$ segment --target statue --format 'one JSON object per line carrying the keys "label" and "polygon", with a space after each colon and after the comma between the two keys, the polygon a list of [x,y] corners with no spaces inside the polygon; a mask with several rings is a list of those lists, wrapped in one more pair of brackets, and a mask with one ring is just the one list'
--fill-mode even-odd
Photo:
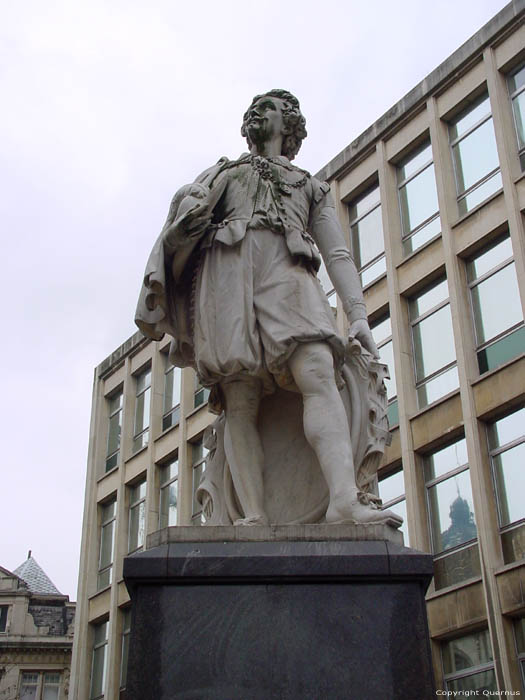
{"label": "statue", "polygon": [[[174,195],[166,223],[148,259],[135,321],[144,334],[158,341],[167,332],[172,338],[170,358],[177,367],[193,366],[203,385],[211,388],[209,408],[220,416],[205,436],[211,449],[198,495],[209,524],[261,525],[272,523],[328,522],[387,523],[398,528],[402,521],[396,514],[381,509],[375,490],[377,468],[389,436],[386,415],[385,366],[378,362],[378,352],[370,331],[359,277],[340,228],[328,185],[291,163],[307,134],[297,98],[285,90],[275,90],[255,97],[244,116],[241,132],[250,150],[235,161],[224,158]],[[320,265],[319,251],[348,318],[350,340],[346,344],[338,335],[333,313],[316,275]]]}

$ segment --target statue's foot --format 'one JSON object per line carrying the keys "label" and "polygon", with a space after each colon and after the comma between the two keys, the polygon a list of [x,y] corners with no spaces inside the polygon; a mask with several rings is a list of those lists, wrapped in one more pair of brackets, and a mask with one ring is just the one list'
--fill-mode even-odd
{"label": "statue's foot", "polygon": [[381,510],[372,505],[364,505],[359,500],[355,500],[341,504],[330,504],[326,514],[326,522],[331,524],[342,523],[365,524],[388,524],[397,529],[404,522],[401,517],[389,510]]}
{"label": "statue's foot", "polygon": [[238,519],[233,522],[234,526],[247,526],[268,525],[269,523],[268,518],[262,514],[257,516],[252,516]]}

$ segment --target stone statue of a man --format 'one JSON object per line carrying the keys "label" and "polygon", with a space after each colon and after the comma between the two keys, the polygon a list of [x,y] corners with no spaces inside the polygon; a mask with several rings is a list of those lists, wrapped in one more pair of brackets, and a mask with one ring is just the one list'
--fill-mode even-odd
{"label": "stone statue of a man", "polygon": [[379,356],[368,325],[360,281],[339,224],[328,185],[291,164],[307,132],[297,99],[286,90],[275,90],[255,97],[244,116],[241,132],[247,139],[249,151],[233,162],[225,158],[175,194],[166,223],[148,262],[135,322],[146,335],[158,340],[167,331],[173,338],[170,356],[176,366],[194,366],[202,384],[211,388],[211,408],[224,413],[223,447],[232,480],[238,517],[234,524],[268,524],[269,518],[265,502],[264,468],[265,458],[257,420],[262,399],[279,389],[302,394],[304,436],[315,454],[328,489],[325,522],[392,522],[397,517],[360,498],[356,479],[348,417],[339,391],[346,346],[339,336],[332,311],[315,273],[320,265],[319,251],[350,323],[350,336],[372,359]]}

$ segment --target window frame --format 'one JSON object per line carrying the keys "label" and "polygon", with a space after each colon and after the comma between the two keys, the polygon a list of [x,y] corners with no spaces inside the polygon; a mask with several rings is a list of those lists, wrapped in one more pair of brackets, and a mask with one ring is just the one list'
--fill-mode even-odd
{"label": "window frame", "polygon": [[516,121],[516,113],[514,107],[515,98],[525,92],[525,79],[523,86],[511,92],[510,79],[525,69],[525,62],[522,62],[507,74],[506,81],[511,105],[512,117],[515,131],[518,157],[522,171],[525,171],[525,143],[520,148],[518,125]]}
{"label": "window frame", "polygon": [[[202,520],[203,514],[202,507],[196,501],[196,492],[199,484],[196,481],[196,471],[202,466],[206,467],[206,461],[209,451],[204,444],[204,434],[202,434],[190,442],[192,453],[191,465],[192,473],[192,501],[191,524],[199,526],[202,525]],[[195,460],[195,449],[198,445],[202,445],[202,456],[197,460]]]}
{"label": "window frame", "polygon": [[[121,656],[120,663],[119,686],[119,690],[121,691],[126,688],[127,676],[127,668],[129,657],[129,644],[131,632],[131,606],[129,606],[121,609],[122,620],[121,639]],[[126,665],[124,667],[124,660],[126,661]],[[123,659],[125,655],[127,659]]]}
{"label": "window frame", "polygon": [[[128,554],[131,554],[142,549],[144,546],[146,538],[146,508],[147,486],[147,478],[145,477],[133,483],[128,485],[129,492],[128,523]],[[143,540],[132,548],[131,535],[132,537],[132,520],[136,509],[137,510],[140,524],[141,510],[144,525]],[[137,499],[132,501],[134,492],[142,487],[144,485],[144,493],[142,496],[139,490]],[[140,539],[140,528],[137,531],[137,543]]]}
{"label": "window frame", "polygon": [[[491,638],[488,628],[483,628],[485,629],[476,630],[463,635],[453,637],[447,640],[443,640],[440,645],[440,653],[441,667],[445,689],[449,691],[448,683],[467,678],[477,674],[489,671],[493,671],[495,676],[495,669]],[[470,636],[477,633],[475,632],[486,632],[490,643],[491,652],[492,656],[492,660],[473,666],[461,670],[456,672],[446,673],[445,669],[443,649],[444,645],[452,642],[457,639]]]}
{"label": "window frame", "polygon": [[[397,197],[401,223],[403,254],[410,255],[418,250],[431,241],[441,236],[441,225],[440,232],[432,236],[426,241],[410,251],[406,250],[406,244],[432,222],[440,217],[439,201],[437,211],[407,233],[403,213],[401,194],[402,189],[431,166],[434,166],[434,160],[432,150],[432,145],[430,140],[426,140],[414,149],[405,157],[396,164]],[[410,175],[402,180],[400,178],[400,171],[403,166],[430,146],[431,151],[430,160],[423,164]],[[434,182],[436,189],[436,199],[437,197],[437,185],[435,179],[435,167],[434,169]]]}
{"label": "window frame", "polygon": [[[99,545],[99,551],[97,577],[97,592],[103,590],[112,585],[113,579],[113,568],[115,556],[115,536],[116,528],[117,506],[117,498],[113,497],[104,502],[98,504],[100,509],[100,522]],[[101,568],[101,560],[103,549],[102,545],[104,528],[110,525],[112,523],[112,533],[111,562],[106,566]],[[113,505],[113,512],[112,516],[104,520],[104,510],[108,505]],[[100,586],[100,581],[101,575],[107,572],[109,572],[109,583]]]}
{"label": "window frame", "polygon": [[[477,204],[469,208],[466,204],[466,198],[489,181],[493,177],[501,171],[501,165],[498,158],[498,166],[490,171],[478,180],[471,186],[460,192],[460,187],[458,170],[454,153],[454,146],[456,146],[474,133],[479,128],[488,121],[493,119],[492,111],[488,91],[485,91],[471,103],[457,114],[454,117],[448,124],[449,138],[449,144],[452,161],[456,191],[456,197],[459,211],[461,215],[467,214],[491,197],[497,192],[501,190],[502,186],[499,187]],[[476,109],[478,105],[482,104],[484,101],[488,101],[489,109],[488,113],[468,128],[458,137],[451,138],[451,128],[465,116]],[[497,147],[494,130],[494,145]]]}
{"label": "window frame", "polygon": [[[181,386],[179,386],[179,391],[178,402],[173,405],[169,410],[166,410],[166,395],[168,376],[171,372],[175,376],[175,371],[179,371],[182,380],[182,370],[171,363],[167,354],[165,354],[164,386],[163,399],[162,431],[163,433],[179,424],[180,423],[181,409]],[[172,386],[175,386],[174,381]]]}
{"label": "window frame", "polygon": [[[378,208],[382,207],[379,182],[377,181],[368,187],[362,192],[351,200],[347,205],[348,209],[348,222],[350,233],[350,243],[353,257],[362,287],[366,288],[375,283],[386,274],[386,253],[384,239],[384,229],[381,221],[381,231],[383,238],[383,247],[382,252],[362,266],[358,267],[356,261],[356,253],[354,241],[353,227],[357,225]],[[372,205],[362,213],[353,218],[350,215],[351,209],[364,199],[376,189],[378,193],[378,201]],[[385,270],[372,279],[366,282],[363,281],[363,274],[383,259],[385,260]]]}
{"label": "window frame", "polygon": [[[108,403],[108,433],[106,442],[105,473],[106,473],[119,466],[122,443],[123,406],[124,402],[124,395],[123,388],[122,386],[107,396],[106,400]],[[111,433],[111,419],[119,413],[119,420],[118,447],[110,453],[109,450],[109,444]],[[120,397],[119,407],[112,411],[110,410],[111,402],[118,397]]]}
{"label": "window frame", "polygon": [[[93,641],[91,653],[91,673],[89,693],[89,700],[100,700],[105,697],[105,693],[107,677],[107,657],[109,637],[109,619],[108,619],[92,625],[93,633]],[[94,670],[96,650],[104,648],[102,678],[102,694],[93,695],[93,682],[95,677]],[[105,637],[103,641],[96,643],[96,630],[104,625],[106,626]]]}
{"label": "window frame", "polygon": [[[180,474],[180,464],[178,455],[178,451],[174,457],[158,465],[159,473],[159,518],[158,525],[159,529],[163,529],[162,518],[167,517],[168,519],[168,525],[163,527],[170,527],[169,522],[169,513],[165,514],[162,510],[162,491],[168,489],[168,494],[170,486],[176,482],[177,506],[177,523],[178,525],[179,511],[179,490],[180,482],[179,478]],[[174,476],[170,476],[168,480],[162,482],[162,470],[174,463],[177,462],[177,472]]]}
{"label": "window frame", "polygon": [[[151,421],[151,403],[152,381],[152,367],[149,363],[133,375],[135,382],[135,402],[133,426],[132,447],[132,452],[133,456],[149,444]],[[147,425],[143,425],[141,429],[137,431],[137,412],[139,405],[139,400],[144,400],[144,405],[148,405]],[[139,378],[145,375],[149,375],[149,383],[145,383],[144,387],[139,390]],[[146,411],[143,411],[143,421],[146,417]],[[145,397],[149,391],[149,398]]]}
{"label": "window frame", "polygon": [[198,376],[195,372],[194,379],[194,399],[193,397],[194,410],[206,404],[210,393],[210,389],[202,385]]}
{"label": "window frame", "polygon": [[9,626],[9,611],[10,605],[6,604],[2,604],[0,607],[0,634],[7,634]]}

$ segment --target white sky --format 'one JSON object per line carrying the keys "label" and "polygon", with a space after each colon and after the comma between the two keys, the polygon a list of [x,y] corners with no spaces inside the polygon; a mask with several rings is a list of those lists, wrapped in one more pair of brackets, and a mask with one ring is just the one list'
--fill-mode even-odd
{"label": "white sky", "polygon": [[4,435],[0,515],[0,565],[12,570],[24,561],[29,549],[59,589],[76,601],[93,368],[134,332],[133,315],[146,258],[165,218],[172,193],[222,156],[236,157],[246,148],[240,134],[241,118],[253,95],[280,86],[299,96],[309,134],[295,163],[315,173],[454,51],[504,6],[503,0],[375,0],[201,1],[138,0],[0,0],[0,164],[0,215],[4,261],[1,277],[4,317],[1,365],[4,378],[1,423]]}

